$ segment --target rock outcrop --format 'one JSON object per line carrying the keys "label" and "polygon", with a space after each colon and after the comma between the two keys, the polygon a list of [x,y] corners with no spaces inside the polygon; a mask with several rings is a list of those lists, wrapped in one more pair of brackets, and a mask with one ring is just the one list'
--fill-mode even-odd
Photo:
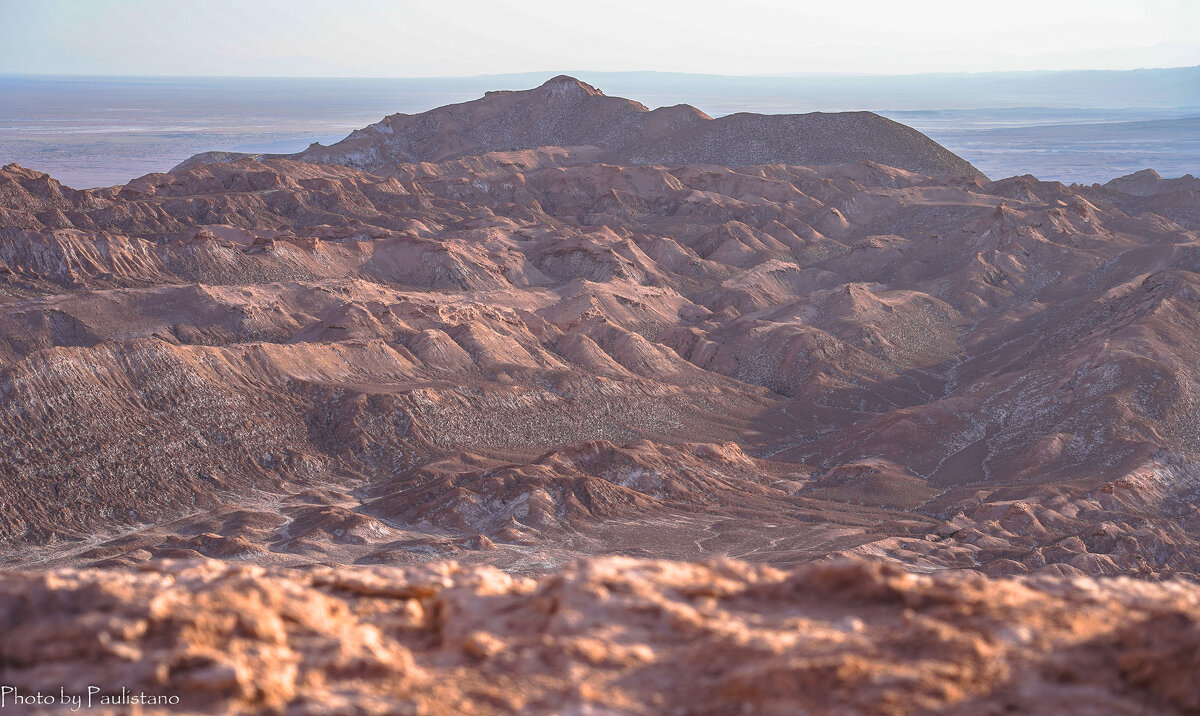
{"label": "rock outcrop", "polygon": [[[1200,662],[1200,589],[1192,584],[1054,577],[993,579],[967,574],[914,575],[892,566],[845,562],[807,566],[789,572],[727,560],[701,564],[611,558],[575,563],[553,576],[520,579],[491,568],[440,563],[409,570],[348,567],[274,570],[209,562],[162,563],[133,572],[86,570],[4,574],[0,589],[5,639],[0,645],[7,704],[39,694],[93,696],[92,714],[125,714],[134,698],[141,713],[605,714],[793,714],[1194,713],[1200,708],[1200,688],[1193,677]],[[72,714],[70,705],[55,704],[26,712]],[[105,695],[126,704],[104,707]]]}

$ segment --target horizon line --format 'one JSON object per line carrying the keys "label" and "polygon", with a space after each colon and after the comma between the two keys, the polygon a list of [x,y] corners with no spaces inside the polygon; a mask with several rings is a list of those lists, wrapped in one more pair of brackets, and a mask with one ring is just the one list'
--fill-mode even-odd
{"label": "horizon line", "polygon": [[463,75],[407,75],[403,76],[361,75],[301,75],[249,74],[245,75],[133,74],[88,74],[0,72],[1,78],[64,79],[265,79],[324,80],[468,80],[530,75],[553,77],[563,75],[573,77],[577,74],[608,75],[663,75],[741,79],[876,78],[934,77],[967,77],[1011,75],[1090,73],[1106,73],[1111,74],[1196,69],[1200,69],[1198,64],[1166,67],[1143,67],[1123,69],[1055,69],[960,71],[938,71],[903,73],[844,72],[806,72],[738,74],[705,73],[662,70],[535,70]]}

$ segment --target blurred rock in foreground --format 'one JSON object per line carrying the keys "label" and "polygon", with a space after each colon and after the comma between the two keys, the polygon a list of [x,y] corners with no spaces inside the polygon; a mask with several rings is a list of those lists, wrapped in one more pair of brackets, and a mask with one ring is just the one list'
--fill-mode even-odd
{"label": "blurred rock in foreground", "polygon": [[[153,563],[135,570],[70,570],[6,573],[0,586],[2,680],[20,693],[81,693],[97,685],[109,692],[180,698],[177,706],[142,706],[142,713],[435,714],[784,714],[1195,713],[1200,707],[1200,587],[1189,583],[1051,576],[990,579],[972,572],[910,573],[888,564],[842,561],[813,564],[788,572],[734,561],[689,563],[612,558],[583,560],[555,575],[534,579],[511,576],[492,567],[437,563],[407,570],[379,567],[281,569],[207,561]],[[129,713],[125,704],[90,713]],[[54,705],[36,713],[66,713],[68,708]]]}

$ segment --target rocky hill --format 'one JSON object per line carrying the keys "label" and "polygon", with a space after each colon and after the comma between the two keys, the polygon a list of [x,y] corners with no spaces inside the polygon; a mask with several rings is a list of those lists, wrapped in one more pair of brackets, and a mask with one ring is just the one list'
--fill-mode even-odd
{"label": "rocky hill", "polygon": [[[396,114],[350,134],[346,139],[328,147],[317,145],[285,158],[346,166],[389,176],[399,163],[440,162],[491,152],[553,147],[590,148],[587,160],[626,165],[664,165],[711,164],[733,167],[775,163],[825,166],[869,160],[924,174],[982,176],[973,166],[915,130],[870,112],[818,113],[795,115],[766,115],[740,113],[714,119],[687,104],[650,110],[635,101],[607,96],[594,87],[571,77],[559,76],[532,90],[491,92],[479,100],[442,107],[416,115]],[[175,169],[188,169],[199,163],[225,161],[244,155],[214,151],[190,158]]]}

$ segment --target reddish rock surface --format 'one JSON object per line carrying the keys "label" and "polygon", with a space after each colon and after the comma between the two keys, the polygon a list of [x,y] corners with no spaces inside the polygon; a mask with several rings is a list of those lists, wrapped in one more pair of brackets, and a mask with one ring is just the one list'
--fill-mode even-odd
{"label": "reddish rock surface", "polygon": [[[885,564],[837,563],[805,566],[789,572],[728,560],[702,564],[607,558],[581,562],[539,579],[516,577],[492,568],[440,563],[409,569],[349,567],[284,570],[218,563],[159,563],[132,571],[92,570],[6,573],[0,585],[2,679],[21,693],[87,693],[89,686],[156,697],[179,697],[177,706],[144,706],[141,713],[450,714],[784,714],[1195,713],[1199,708],[1200,588],[1190,584],[1043,576],[999,579],[960,573],[915,575]],[[95,707],[87,713],[127,713],[126,708]],[[69,708],[51,707],[41,713],[70,713]]]}

